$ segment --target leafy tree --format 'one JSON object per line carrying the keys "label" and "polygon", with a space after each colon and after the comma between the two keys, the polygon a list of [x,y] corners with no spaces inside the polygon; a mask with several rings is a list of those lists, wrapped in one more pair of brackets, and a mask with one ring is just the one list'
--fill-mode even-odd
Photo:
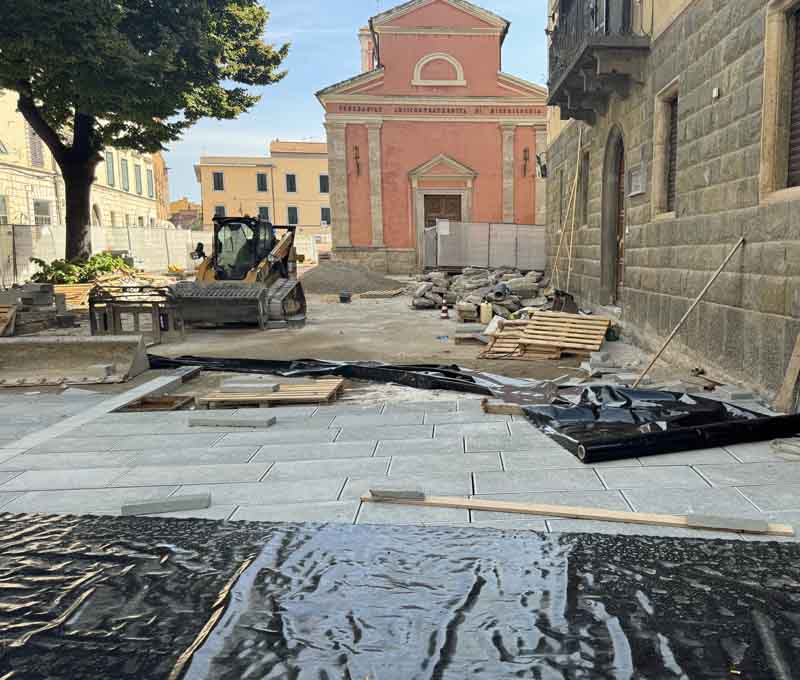
{"label": "leafy tree", "polygon": [[61,170],[66,188],[67,261],[90,257],[90,192],[96,169],[106,145],[146,152],[160,151],[165,143],[177,140],[186,129],[202,118],[233,119],[259,101],[246,87],[272,84],[285,76],[280,67],[288,52],[288,44],[276,49],[262,40],[269,12],[254,0],[0,0],[0,88],[15,90],[19,95],[19,111],[49,148]]}

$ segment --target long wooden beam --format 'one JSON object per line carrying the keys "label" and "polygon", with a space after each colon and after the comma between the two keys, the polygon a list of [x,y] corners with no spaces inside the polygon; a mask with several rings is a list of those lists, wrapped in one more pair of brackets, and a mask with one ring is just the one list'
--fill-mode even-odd
{"label": "long wooden beam", "polygon": [[795,533],[792,526],[744,519],[705,517],[694,515],[674,515],[617,511],[584,507],[521,503],[504,501],[449,497],[427,496],[418,492],[400,492],[373,490],[370,494],[362,496],[361,500],[365,502],[388,503],[413,506],[461,509],[596,521],[614,522],[688,529],[706,530],[792,537]]}

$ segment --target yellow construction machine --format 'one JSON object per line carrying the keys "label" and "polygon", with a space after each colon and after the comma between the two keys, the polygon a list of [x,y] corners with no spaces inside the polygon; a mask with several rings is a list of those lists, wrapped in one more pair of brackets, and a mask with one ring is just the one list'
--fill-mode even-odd
{"label": "yellow construction machine", "polygon": [[171,287],[185,323],[218,325],[233,324],[258,324],[262,329],[304,325],[306,317],[306,299],[301,285],[296,276],[296,255],[294,250],[295,226],[275,226],[262,219],[246,217],[214,217],[213,253],[209,256],[205,253],[203,243],[198,244],[192,258],[202,261],[198,269],[195,282],[180,282]]}

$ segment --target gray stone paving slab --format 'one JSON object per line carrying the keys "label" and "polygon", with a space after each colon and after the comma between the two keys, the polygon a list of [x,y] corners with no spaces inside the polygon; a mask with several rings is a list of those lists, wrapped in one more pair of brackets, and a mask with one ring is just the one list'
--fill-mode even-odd
{"label": "gray stone paving slab", "polygon": [[[620,492],[615,490],[606,490],[604,491],[573,491],[569,492],[561,491],[534,492],[511,494],[483,494],[473,497],[480,500],[495,500],[520,503],[586,507],[599,509],[625,511],[631,510]],[[499,513],[471,510],[472,521],[509,520],[521,517],[515,513]],[[542,520],[548,518],[543,516]]]}
{"label": "gray stone paving slab", "polygon": [[465,398],[457,400],[457,408],[458,412],[471,413],[483,413],[482,406],[482,401],[484,397],[475,397],[471,398]]}
{"label": "gray stone paving slab", "polygon": [[502,415],[487,414],[480,412],[462,412],[458,413],[429,413],[425,415],[425,424],[441,425],[450,424],[500,423],[511,422],[511,417]]}
{"label": "gray stone paving slab", "polygon": [[370,503],[365,501],[358,516],[357,524],[424,525],[455,525],[462,526],[469,523],[469,511],[461,509],[439,508]]}
{"label": "gray stone paving slab", "polygon": [[376,456],[432,455],[442,455],[458,453],[464,453],[464,440],[460,437],[442,437],[435,439],[421,439],[411,438],[404,440],[389,440],[379,441],[376,450]]}
{"label": "gray stone paving slab", "polygon": [[784,462],[784,460],[776,451],[771,448],[769,440],[766,442],[761,442],[728,446],[724,448],[738,460],[743,463],[768,462]]}
{"label": "gray stone paving slab", "polygon": [[161,465],[134,467],[113,481],[113,486],[123,487],[129,486],[196,484],[234,483],[241,482],[257,482],[264,476],[271,465],[265,462],[260,464],[192,465]]}
{"label": "gray stone paving slab", "polygon": [[3,511],[19,513],[27,512],[40,513],[73,514],[102,513],[119,514],[123,504],[147,501],[166,498],[175,491],[176,487],[158,487],[127,488],[119,489],[96,489],[41,491],[24,493],[3,507]]}
{"label": "gray stone paving slab", "polygon": [[340,478],[348,477],[355,478],[363,477],[368,478],[387,474],[390,458],[347,458],[343,459],[309,460],[303,461],[284,461],[276,462],[269,471],[265,480],[272,481],[287,481],[309,479]]}
{"label": "gray stone paving slab", "polygon": [[301,429],[292,430],[280,430],[230,433],[225,435],[217,442],[216,447],[227,447],[258,446],[294,444],[308,444],[332,442],[338,433],[338,429]]}
{"label": "gray stone paving slab", "polygon": [[0,508],[2,508],[8,504],[15,499],[20,497],[22,493],[0,493]]}
{"label": "gray stone paving slab", "polygon": [[[47,442],[63,436],[74,431],[101,416],[105,414],[116,410],[140,398],[153,394],[161,394],[181,383],[180,378],[171,376],[156,378],[123,393],[106,398],[94,404],[89,404],[85,399],[75,399],[72,405],[66,408],[75,408],[75,414],[48,427],[26,436],[17,442],[13,448],[31,449]],[[45,400],[40,400],[35,407],[42,408]],[[70,402],[64,402],[66,406]]]}
{"label": "gray stone paving slab", "polygon": [[461,423],[436,425],[434,429],[434,436],[437,438],[442,437],[465,436],[474,436],[492,438],[509,437],[507,422],[487,422],[485,423]]}
{"label": "gray stone paving slab", "polygon": [[367,440],[404,440],[416,438],[431,438],[433,435],[433,426],[419,425],[400,425],[396,426],[370,426],[366,427],[352,426],[343,428],[336,440],[337,442]]}
{"label": "gray stone paving slab", "polygon": [[47,441],[33,447],[25,450],[31,453],[73,453],[94,452],[111,452],[117,441],[113,438],[98,438],[94,437],[86,438],[64,437],[58,437],[60,438]]}
{"label": "gray stone paving slab", "polygon": [[800,484],[782,484],[778,483],[765,486],[745,486],[739,487],[738,491],[764,512],[778,512],[795,511],[800,512]]}
{"label": "gray stone paving slab", "polygon": [[508,425],[512,435],[522,437],[527,436],[540,437],[545,437],[547,436],[530,422],[525,419],[519,418],[521,419],[515,419]]}
{"label": "gray stone paving slab", "polygon": [[312,417],[316,418],[320,418],[329,416],[333,417],[337,415],[379,415],[383,410],[384,406],[383,402],[377,404],[367,405],[362,405],[358,403],[341,403],[330,405],[320,405]]}
{"label": "gray stone paving slab", "polygon": [[757,463],[726,465],[703,465],[697,466],[697,470],[714,486],[756,486],[768,484],[800,483],[800,463],[786,462],[784,463]]}
{"label": "gray stone paving slab", "polygon": [[532,517],[517,516],[512,519],[496,520],[484,520],[472,521],[471,526],[478,528],[501,530],[527,530],[548,533],[548,528],[545,520]]}
{"label": "gray stone paving slab", "polygon": [[304,503],[318,501],[336,501],[346,479],[307,480],[292,482],[278,482],[280,481],[231,484],[183,485],[176,493],[182,495],[186,494],[211,493],[212,505],[272,505],[290,503]]}
{"label": "gray stone paving slab", "polygon": [[563,449],[559,451],[555,450],[508,452],[503,452],[502,456],[505,470],[510,471],[555,468],[589,468],[567,451]]}
{"label": "gray stone paving slab", "polygon": [[358,500],[315,503],[290,504],[278,505],[260,505],[242,506],[237,509],[231,519],[235,521],[294,522],[335,523],[353,524],[360,505]]}
{"label": "gray stone paving slab", "polygon": [[503,471],[499,453],[480,453],[474,454],[454,453],[456,454],[428,455],[405,455],[393,457],[389,472],[389,477],[400,476],[441,475],[456,471],[476,472],[481,471]]}
{"label": "gray stone paving slab", "polygon": [[505,493],[520,493],[528,491],[562,490],[567,491],[602,489],[604,488],[600,480],[593,469],[547,469],[534,471],[496,472],[475,473],[475,490],[476,494]]}
{"label": "gray stone paving slab", "polygon": [[441,413],[453,413],[457,411],[458,403],[456,400],[432,400],[428,401],[411,401],[387,402],[383,413],[387,414],[406,412]]}
{"label": "gray stone paving slab", "polygon": [[762,516],[758,509],[734,488],[676,489],[662,489],[657,493],[649,489],[630,489],[622,492],[636,512],[671,514],[694,514],[748,518],[758,518]]}
{"label": "gray stone paving slab", "polygon": [[659,536],[679,538],[687,538],[713,540],[741,540],[741,536],[735,533],[706,531],[624,523],[597,522],[580,520],[561,519],[547,520],[548,527],[552,533],[595,533],[640,536]]}
{"label": "gray stone paving slab", "polygon": [[68,453],[36,454],[30,453],[19,455],[3,462],[0,467],[9,470],[60,470],[94,468],[113,467],[125,468],[129,466],[136,456],[134,452],[117,454],[108,452],[102,453]]}
{"label": "gray stone paving slab", "polygon": [[259,447],[232,447],[227,448],[198,449],[160,450],[138,452],[132,459],[131,466],[220,465],[251,463]]}
{"label": "gray stone paving slab", "polygon": [[654,493],[660,493],[663,489],[674,488],[708,488],[709,486],[703,478],[691,467],[673,466],[656,466],[654,467],[624,468],[611,468],[605,467],[597,470],[606,486],[611,489],[649,488]]}
{"label": "gray stone paving slab", "polygon": [[[217,412],[194,412],[189,412],[179,421],[173,421],[160,423],[152,422],[145,424],[99,424],[82,428],[82,434],[105,438],[112,437],[155,434],[164,435],[212,434],[222,435],[226,432],[244,432],[269,430],[269,432],[300,429],[312,429],[325,430],[328,426],[327,421],[307,418],[300,418],[280,420],[273,426],[266,425],[267,418],[274,417],[267,414],[267,410],[262,410],[258,415],[245,418],[244,416],[230,416],[224,410],[222,415]],[[189,426],[189,419],[206,419],[210,421],[221,417],[235,421],[263,422],[263,426],[240,430],[233,426],[227,427],[209,426],[204,430],[202,425]]]}
{"label": "gray stone paving slab", "polygon": [[356,499],[368,493],[372,489],[397,490],[420,490],[428,495],[443,496],[469,496],[472,492],[472,485],[470,473],[465,472],[456,472],[446,475],[430,475],[415,477],[374,477],[366,479],[348,479],[341,496],[342,500]]}
{"label": "gray stone paving slab", "polygon": [[466,435],[466,452],[499,451],[510,452],[548,450],[555,451],[567,451],[545,435],[531,436],[506,436]]}
{"label": "gray stone paving slab", "polygon": [[377,441],[360,441],[355,442],[303,444],[269,445],[260,448],[257,454],[250,462],[259,462],[263,460],[273,461],[314,460],[351,458],[371,458],[376,450]]}
{"label": "gray stone paving slab", "polygon": [[[706,449],[680,452],[650,456],[646,456],[639,459],[642,465],[646,467],[657,466],[673,466],[707,464],[730,464],[739,462],[725,450],[721,448],[714,448],[712,449]],[[614,463],[618,461],[612,461],[609,463]]]}
{"label": "gray stone paving slab", "polygon": [[224,434],[217,431],[212,433],[162,435],[158,434],[142,435],[118,438],[113,448],[114,451],[138,450],[147,450],[163,448],[169,450],[176,450],[184,448],[211,448]]}
{"label": "gray stone paving slab", "polygon": [[422,412],[394,412],[389,414],[359,415],[338,415],[334,418],[332,426],[345,428],[354,427],[390,426],[407,425],[422,425],[425,414]]}
{"label": "gray stone paving slab", "polygon": [[106,487],[116,478],[125,472],[127,468],[90,468],[74,470],[40,470],[15,473],[15,477],[1,486],[0,491],[19,491],[85,489]]}
{"label": "gray stone paving slab", "polygon": [[11,460],[25,452],[23,450],[3,449],[0,453],[0,469],[3,469],[3,463],[6,461]]}

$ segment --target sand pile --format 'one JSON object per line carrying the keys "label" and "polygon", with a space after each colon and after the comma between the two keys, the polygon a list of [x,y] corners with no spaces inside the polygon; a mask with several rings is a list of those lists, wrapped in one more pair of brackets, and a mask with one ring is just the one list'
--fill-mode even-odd
{"label": "sand pile", "polygon": [[302,276],[301,281],[305,292],[313,294],[337,294],[341,292],[362,293],[366,292],[397,289],[403,287],[399,282],[361,267],[333,261],[322,263]]}

